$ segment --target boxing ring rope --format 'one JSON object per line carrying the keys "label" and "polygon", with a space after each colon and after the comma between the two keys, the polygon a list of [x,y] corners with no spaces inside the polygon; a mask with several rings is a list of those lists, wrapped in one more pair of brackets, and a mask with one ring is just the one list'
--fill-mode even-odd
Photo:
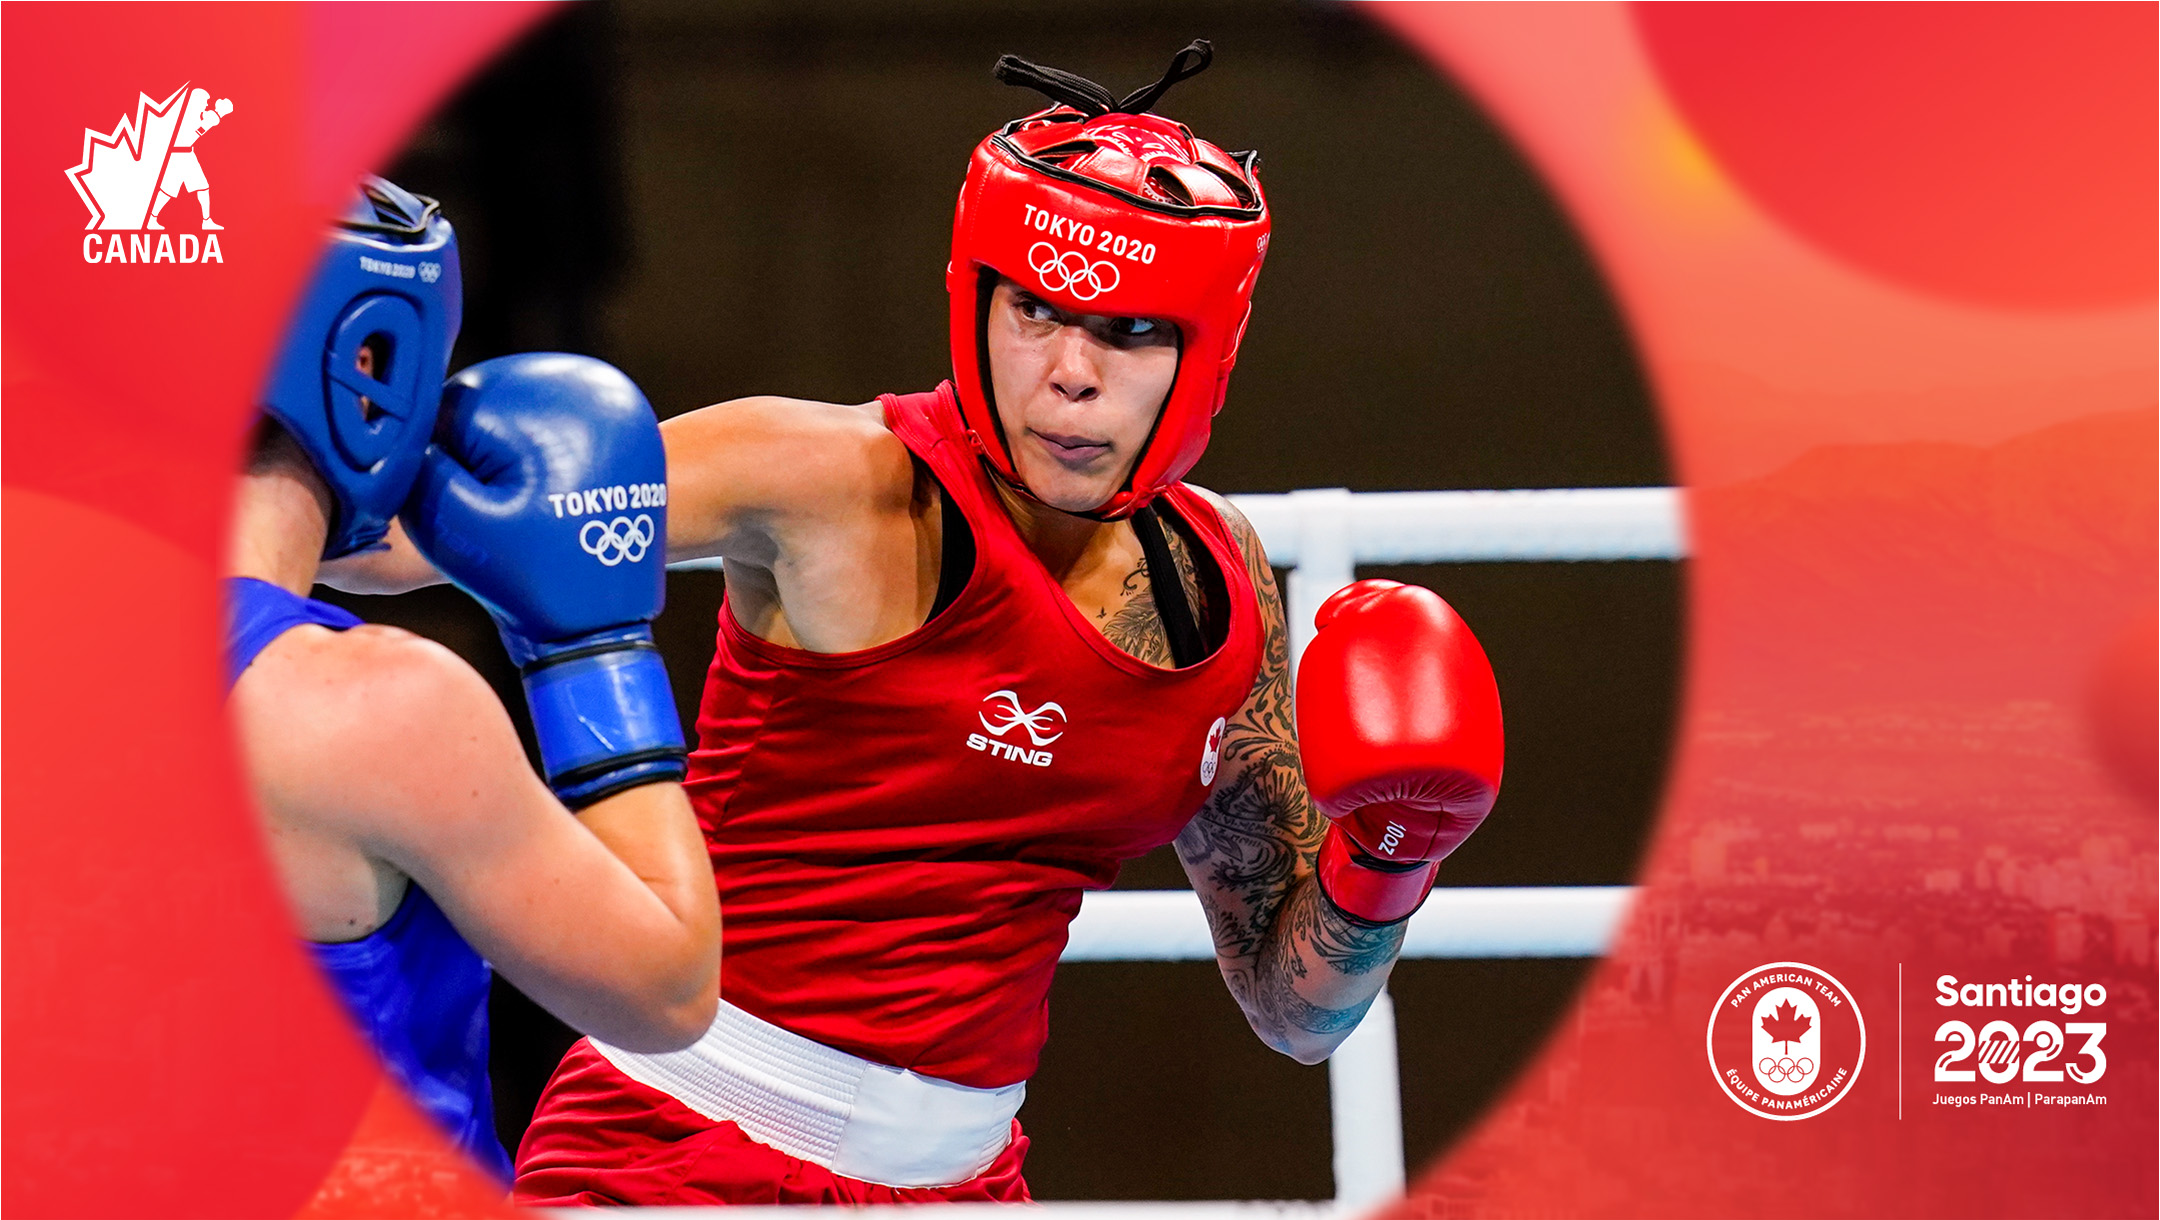
{"label": "boxing ring rope", "polygon": [[[1678,560],[1689,553],[1680,492],[1670,487],[1357,493],[1338,488],[1228,497],[1253,523],[1274,567],[1290,569],[1285,595],[1294,667],[1313,634],[1312,617],[1325,598],[1354,580],[1358,564],[1427,564],[1473,562]],[[1340,1217],[1367,1210],[1405,1189],[1395,1006],[1384,990],[1360,1025],[1329,1059],[1336,1196],[1331,1203],[1070,1203],[1053,1205],[1061,1220],[1259,1220],[1264,1217]],[[1596,957],[1605,954],[1633,891],[1626,886],[1439,888],[1409,923],[1404,958]],[[1090,892],[1072,926],[1062,962],[1212,961],[1215,952],[1205,915],[1190,890]],[[718,559],[672,565],[678,569],[716,569]],[[705,1215],[705,1209],[662,1208],[650,1212]]]}
{"label": "boxing ring rope", "polygon": [[1287,494],[1230,496],[1231,501],[1252,521],[1274,566],[1292,569],[1285,593],[1294,665],[1313,635],[1312,616],[1326,597],[1354,580],[1357,564],[1425,564],[1471,562],[1669,560],[1684,558],[1687,550],[1679,493],[1672,487],[1355,493],[1340,488],[1293,491]]}

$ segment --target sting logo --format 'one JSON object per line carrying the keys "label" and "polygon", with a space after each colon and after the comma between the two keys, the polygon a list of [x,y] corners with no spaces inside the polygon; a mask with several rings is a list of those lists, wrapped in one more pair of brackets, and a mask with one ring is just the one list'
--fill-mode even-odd
{"label": "sting logo", "polygon": [[989,753],[996,757],[1033,766],[1049,767],[1054,759],[1051,752],[1044,748],[1028,749],[992,738],[1003,738],[1015,728],[1023,728],[1034,747],[1045,747],[1062,738],[1067,717],[1063,708],[1055,702],[1046,702],[1033,711],[1026,710],[1016,692],[1006,689],[994,692],[983,699],[986,709],[978,712],[978,719],[992,737],[970,733],[965,742],[970,749]]}

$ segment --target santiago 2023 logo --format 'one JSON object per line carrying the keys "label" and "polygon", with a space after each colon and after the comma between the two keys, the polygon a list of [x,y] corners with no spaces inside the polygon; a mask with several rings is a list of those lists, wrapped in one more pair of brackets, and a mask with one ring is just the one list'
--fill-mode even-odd
{"label": "santiago 2023 logo", "polygon": [[[133,118],[124,115],[108,134],[85,128],[81,163],[64,172],[90,214],[82,249],[86,263],[224,263],[217,234],[225,228],[212,218],[210,184],[196,151],[199,140],[234,112],[231,98],[212,99],[208,90],[184,84],[161,102],[139,93]],[[168,233],[160,218],[179,195],[192,192],[200,217],[197,233]]]}
{"label": "santiago 2023 logo", "polygon": [[1714,1006],[1706,1036],[1710,1065],[1720,1086],[1738,1106],[1761,1117],[1787,1122],[1812,1117],[1832,1107],[1849,1093],[1864,1061],[1866,1042],[1865,1024],[1848,988],[1826,972],[1803,963],[1779,962],[1756,967],[1733,980]]}

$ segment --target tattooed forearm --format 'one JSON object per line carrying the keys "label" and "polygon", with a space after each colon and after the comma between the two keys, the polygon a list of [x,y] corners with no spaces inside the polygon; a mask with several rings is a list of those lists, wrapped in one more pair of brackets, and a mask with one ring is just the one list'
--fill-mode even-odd
{"label": "tattooed forearm", "polygon": [[[1314,884],[1306,882],[1289,895],[1278,923],[1278,935],[1264,945],[1254,968],[1232,980],[1232,991],[1254,1016],[1254,1026],[1277,1048],[1294,1053],[1299,1045],[1298,1033],[1331,1041],[1353,1029],[1371,1005],[1378,988],[1359,986],[1345,990],[1325,974],[1361,975],[1392,964],[1403,940],[1400,928],[1364,929],[1349,925],[1327,907]],[[1296,990],[1301,981],[1348,1002],[1335,1006],[1310,999]]]}
{"label": "tattooed forearm", "polygon": [[1218,947],[1238,957],[1257,955],[1280,904],[1301,875],[1301,857],[1293,836],[1274,820],[1287,807],[1280,789],[1282,776],[1266,771],[1246,770],[1224,780],[1221,787],[1175,841],[1180,858],[1190,874],[1203,878],[1221,898],[1210,905]]}
{"label": "tattooed forearm", "polygon": [[[1285,885],[1294,878],[1306,821],[1290,798],[1295,794],[1289,776],[1275,768],[1245,768],[1224,779],[1177,841],[1187,864],[1196,865],[1226,851],[1230,858],[1214,865],[1219,882],[1242,888],[1255,883]],[[1272,868],[1262,876],[1220,872],[1255,845],[1265,845]]]}
{"label": "tattooed forearm", "polygon": [[[1313,1004],[1297,994],[1289,977],[1280,973],[1263,973],[1258,981],[1257,1000],[1260,1007],[1278,1028],[1298,1030],[1308,1034],[1329,1037],[1346,1034],[1355,1028],[1371,1006],[1374,997],[1370,995],[1346,1008],[1331,1008]],[[1278,1049],[1291,1049],[1285,1041]]]}
{"label": "tattooed forearm", "polygon": [[1403,924],[1374,927],[1354,922],[1332,908],[1315,883],[1303,887],[1289,900],[1284,917],[1286,941],[1308,947],[1310,957],[1344,975],[1357,976],[1392,965],[1399,955],[1407,930]]}
{"label": "tattooed forearm", "polygon": [[1208,911],[1222,970],[1230,989],[1263,1041],[1305,1062],[1323,1059],[1363,1017],[1403,947],[1404,927],[1369,928],[1345,918],[1320,895],[1313,865],[1328,826],[1307,792],[1294,729],[1294,698],[1288,664],[1288,637],[1282,605],[1263,551],[1249,524],[1226,503],[1219,506],[1243,550],[1260,609],[1263,657],[1252,691],[1226,725],[1215,791],[1177,841],[1180,857]]}
{"label": "tattooed forearm", "polygon": [[1276,925],[1277,934],[1263,943],[1255,956],[1222,959],[1222,970],[1229,988],[1257,1034],[1271,1047],[1309,1064],[1325,1058],[1362,1019],[1378,993],[1403,943],[1401,927],[1370,929],[1350,924],[1328,908],[1310,877],[1293,890]]}

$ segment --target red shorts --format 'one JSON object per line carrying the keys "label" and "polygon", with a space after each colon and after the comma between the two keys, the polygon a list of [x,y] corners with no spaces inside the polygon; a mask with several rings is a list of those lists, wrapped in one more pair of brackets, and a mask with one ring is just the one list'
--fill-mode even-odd
{"label": "red shorts", "polygon": [[1028,1144],[1016,1119],[1011,1142],[988,1169],[967,1183],[937,1188],[894,1187],[849,1179],[750,1139],[733,1122],[714,1123],[667,1095],[627,1078],[582,1040],[570,1050],[548,1084],[518,1150],[513,1200],[527,1206],[714,1204],[852,1204],[1031,1201],[1021,1172]]}

